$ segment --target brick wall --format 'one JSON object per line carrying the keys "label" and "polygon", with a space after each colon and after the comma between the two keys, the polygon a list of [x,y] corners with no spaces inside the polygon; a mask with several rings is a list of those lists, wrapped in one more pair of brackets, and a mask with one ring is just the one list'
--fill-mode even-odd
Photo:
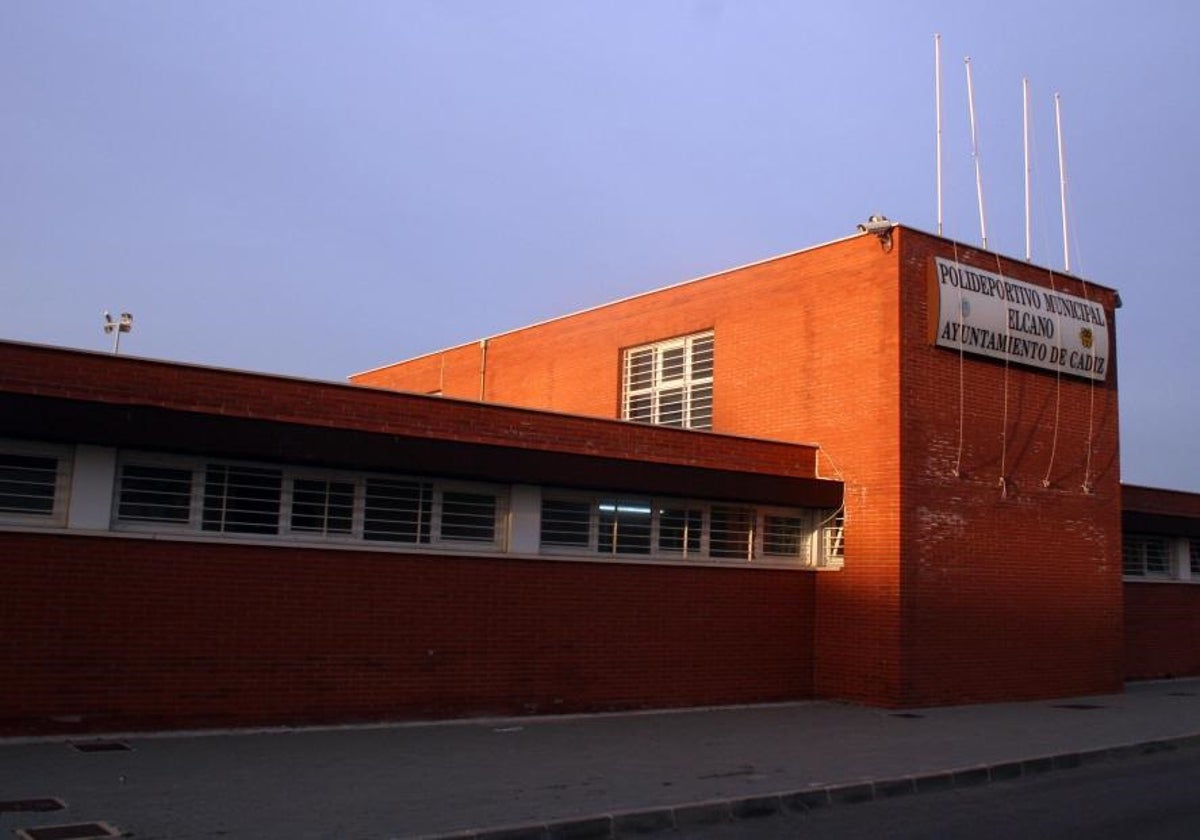
{"label": "brick wall", "polygon": [[[1131,680],[1200,675],[1200,587],[1192,576],[1192,582],[1131,582],[1124,584],[1125,612],[1124,627],[1126,676]],[[1122,489],[1124,526],[1127,533],[1160,535],[1173,539],[1190,539],[1193,545],[1200,544],[1200,495],[1154,488],[1124,485]]]}
{"label": "brick wall", "polygon": [[[818,694],[891,703],[900,697],[899,469],[899,314],[896,254],[884,252],[875,237],[860,237],[818,247],[491,338],[487,345],[486,395],[489,400],[606,417],[619,416],[621,349],[714,328],[714,429],[719,432],[822,445],[821,473],[846,480],[846,552],[853,560],[842,573],[818,576],[816,682]],[[436,354],[357,376],[355,382],[425,391],[439,367]],[[478,344],[447,350],[446,393],[478,394]],[[468,375],[470,366],[453,360],[474,353],[475,379]]]}
{"label": "brick wall", "polygon": [[[491,400],[607,417],[618,416],[621,348],[712,328],[715,332],[714,429],[723,432],[819,444],[821,473],[845,480],[847,566],[843,572],[818,577],[814,685],[817,694],[895,705],[1011,699],[1120,688],[1122,653],[1116,371],[1099,384],[974,358],[931,346],[928,271],[934,254],[998,272],[995,255],[955,249],[951,242],[900,227],[890,249],[867,234],[673,287],[489,339],[485,359],[478,343],[451,349],[442,367],[437,354],[364,374],[355,381],[403,389],[428,390],[435,370],[449,394],[478,395],[480,359],[486,362],[485,396]],[[1056,289],[1100,301],[1112,316],[1112,292],[1056,276]],[[1041,286],[1052,283],[1046,271],[1005,259],[998,271]],[[952,475],[958,452],[960,386],[964,404],[962,474]],[[1007,494],[999,494],[1002,459]]]}
{"label": "brick wall", "polygon": [[[572,454],[806,478],[815,474],[816,452],[813,448],[717,435],[698,436],[681,431],[461,400],[448,400],[345,385],[4,342],[0,342],[0,394],[24,395],[110,405],[146,406],[177,412],[284,423],[342,431],[349,430],[416,439]],[[0,434],[24,421],[39,432],[52,435],[54,430],[38,426],[37,418],[0,417]]]}
{"label": "brick wall", "polygon": [[0,694],[0,733],[441,718],[466,715],[546,713],[792,700],[810,697],[814,574],[805,572],[473,558],[5,532],[0,575],[21,584],[19,597],[9,596],[0,615],[0,672],[7,675],[6,690]]}
{"label": "brick wall", "polygon": [[965,355],[932,346],[928,329],[931,302],[927,282],[933,257],[952,258],[990,272],[1101,302],[1112,323],[1113,294],[1021,263],[962,248],[956,254],[944,240],[904,230],[901,235],[905,348],[902,369],[904,489],[903,524],[906,702],[915,705],[1121,690],[1122,602],[1116,372],[1100,384]]}
{"label": "brick wall", "polygon": [[1125,584],[1125,651],[1126,677],[1130,679],[1151,679],[1200,675],[1200,603],[1200,586],[1191,584],[1138,582]]}

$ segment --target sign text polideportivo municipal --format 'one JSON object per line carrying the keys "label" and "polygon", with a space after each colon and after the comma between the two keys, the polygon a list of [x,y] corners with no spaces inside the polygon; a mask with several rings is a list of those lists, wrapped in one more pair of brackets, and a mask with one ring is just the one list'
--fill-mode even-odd
{"label": "sign text polideportivo municipal", "polygon": [[1105,379],[1110,364],[1109,331],[1103,307],[1084,299],[939,258],[935,262],[935,277],[939,293],[939,312],[936,341],[939,346],[1100,381]]}

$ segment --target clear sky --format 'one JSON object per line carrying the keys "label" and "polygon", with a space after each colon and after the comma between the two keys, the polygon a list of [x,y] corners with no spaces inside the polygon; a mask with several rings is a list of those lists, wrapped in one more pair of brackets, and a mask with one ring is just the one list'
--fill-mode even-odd
{"label": "clear sky", "polygon": [[1074,272],[1122,293],[1118,330],[1124,480],[1200,491],[1199,232],[1191,230],[1200,176],[1200,5],[1193,2],[801,2],[797,0],[411,0],[328,2],[229,0],[5,1],[0,7],[0,295],[3,338],[105,350],[101,311],[131,311],[136,321],[121,350],[134,355],[330,379],[664,285],[842,237],[873,212],[930,232],[936,229],[933,34],[943,34],[945,234],[979,243],[963,57],[971,56],[990,247],[1008,255],[1024,255],[1021,77],[1029,76],[1033,95],[1034,261],[1063,267],[1052,95],[1062,93]]}

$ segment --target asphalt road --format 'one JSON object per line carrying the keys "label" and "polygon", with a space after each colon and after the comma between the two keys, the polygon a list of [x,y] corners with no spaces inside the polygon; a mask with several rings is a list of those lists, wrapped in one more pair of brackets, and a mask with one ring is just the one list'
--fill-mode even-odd
{"label": "asphalt road", "polygon": [[800,815],[781,815],[682,832],[693,840],[836,838],[840,840],[958,840],[1012,840],[1046,840],[1064,838],[1095,840],[1194,840],[1200,836],[1200,750],[1188,750],[1058,772],[971,788],[818,810]]}

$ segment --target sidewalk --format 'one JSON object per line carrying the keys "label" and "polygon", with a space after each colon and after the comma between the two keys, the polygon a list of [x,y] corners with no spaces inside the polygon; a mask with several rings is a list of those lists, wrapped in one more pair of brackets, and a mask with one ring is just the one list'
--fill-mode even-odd
{"label": "sidewalk", "polygon": [[1200,680],[1131,684],[1123,695],[895,712],[823,701],[756,707],[560,718],[515,719],[337,729],[191,735],[134,735],[120,739],[132,749],[81,753],[65,739],[0,739],[0,801],[55,798],[66,804],[63,810],[0,812],[0,834],[37,826],[103,822],[139,840],[154,838],[389,838],[502,833],[497,829],[522,827],[508,837],[609,837],[651,831],[685,823],[731,819],[785,808],[839,803],[989,781],[1176,746],[1200,746]]}

